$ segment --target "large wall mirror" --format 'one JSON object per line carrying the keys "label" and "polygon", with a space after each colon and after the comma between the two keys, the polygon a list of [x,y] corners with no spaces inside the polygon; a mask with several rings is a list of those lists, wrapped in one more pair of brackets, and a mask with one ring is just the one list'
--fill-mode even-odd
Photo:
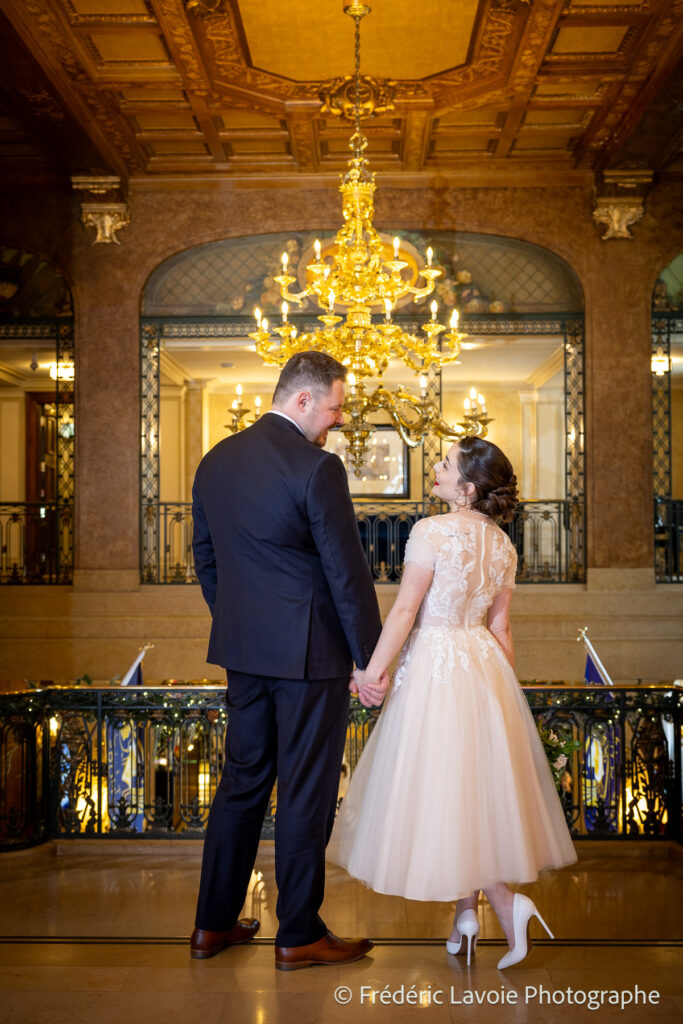
{"label": "large wall mirror", "polygon": [[[484,398],[490,423],[488,437],[507,452],[516,468],[524,503],[515,538],[527,579],[553,582],[583,579],[583,300],[578,280],[565,262],[545,249],[515,239],[459,233],[400,231],[401,245],[418,263],[429,245],[442,272],[434,291],[444,323],[455,306],[467,334],[458,363],[445,368],[438,383],[443,417],[460,423],[471,394]],[[202,455],[240,422],[248,423],[268,410],[278,369],[263,363],[249,337],[256,306],[273,322],[279,320],[281,298],[274,277],[280,271],[281,253],[288,253],[290,271],[302,274],[317,236],[324,239],[330,231],[262,235],[221,241],[179,253],[159,266],[147,282],[141,307],[143,578],[150,582],[192,581],[188,518],[193,474]],[[440,444],[430,443],[425,448],[381,453],[403,463],[400,473],[379,474],[351,488],[378,580],[395,580],[400,572],[403,542],[412,522],[428,512],[432,464],[440,455]],[[409,300],[396,314],[417,332],[428,315],[431,296],[417,306]],[[416,387],[417,382],[401,362],[392,363],[384,377],[386,385]],[[316,325],[317,307],[310,305],[289,314],[309,327]],[[329,435],[333,451],[340,447],[339,438]],[[389,476],[384,489],[378,476]]]}

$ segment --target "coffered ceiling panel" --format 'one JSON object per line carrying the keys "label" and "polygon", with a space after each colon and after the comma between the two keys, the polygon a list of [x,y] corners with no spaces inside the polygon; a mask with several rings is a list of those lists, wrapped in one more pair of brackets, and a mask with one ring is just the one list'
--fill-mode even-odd
{"label": "coffered ceiling panel", "polygon": [[[352,123],[322,107],[339,105],[354,65],[354,24],[342,11],[342,0],[289,0],[285,5],[252,0],[4,0],[0,23],[0,59],[7,70],[0,85],[0,183],[108,171],[144,189],[214,178],[285,185],[315,178],[334,188],[347,160]],[[364,100],[375,114],[362,119],[372,165],[397,183],[443,178],[480,184],[477,168],[485,169],[488,181],[585,181],[597,172],[625,164],[673,176],[681,171],[683,0],[532,0],[420,0],[374,0],[370,15],[361,21],[361,68]],[[58,128],[79,142],[64,148]],[[26,55],[21,68],[15,54]]]}
{"label": "coffered ceiling panel", "polygon": [[[479,4],[478,0],[462,0],[446,5],[440,0],[421,0],[417,6],[413,0],[379,0],[373,6],[372,15],[362,24],[362,73],[376,77],[398,79],[422,79],[466,62]],[[312,4],[310,0],[289,0],[284,4],[265,3],[261,0],[240,0],[239,13],[252,65],[271,74],[302,81],[302,68],[308,80],[320,81],[348,74],[352,67],[353,41],[353,25],[348,19],[340,17],[341,4],[334,2]]]}

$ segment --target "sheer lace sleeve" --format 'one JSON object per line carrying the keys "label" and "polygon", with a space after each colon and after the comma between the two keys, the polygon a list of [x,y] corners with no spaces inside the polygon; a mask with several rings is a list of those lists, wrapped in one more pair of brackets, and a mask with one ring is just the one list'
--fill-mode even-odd
{"label": "sheer lace sleeve", "polygon": [[517,564],[517,553],[511,541],[501,530],[497,529],[491,534],[492,542],[489,565],[489,580],[496,590],[505,589],[514,589]]}
{"label": "sheer lace sleeve", "polygon": [[516,585],[515,580],[516,575],[518,558],[516,550],[511,543],[507,546],[507,565],[504,573],[503,584],[504,588],[514,589]]}
{"label": "sheer lace sleeve", "polygon": [[425,531],[423,526],[424,520],[420,520],[413,528],[406,545],[404,559],[405,563],[411,562],[427,570],[434,570],[436,561],[437,549],[433,542],[425,536]]}

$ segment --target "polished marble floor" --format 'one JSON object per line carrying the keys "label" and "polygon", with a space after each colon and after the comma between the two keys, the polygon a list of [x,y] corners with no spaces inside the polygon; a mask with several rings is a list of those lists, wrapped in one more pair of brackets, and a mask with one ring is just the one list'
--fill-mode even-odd
{"label": "polished marble floor", "polygon": [[370,934],[377,942],[369,957],[344,968],[317,968],[286,974],[273,970],[275,886],[272,844],[262,844],[244,913],[261,918],[262,928],[256,943],[226,951],[209,961],[191,961],[188,952],[201,857],[201,843],[192,842],[75,841],[0,855],[0,1021],[101,1024],[159,1022],[254,1024],[306,1024],[323,1021],[357,1024],[363,1019],[392,1021],[423,1020],[501,1024],[515,1022],[683,1021],[683,849],[671,844],[579,843],[579,863],[523,888],[535,900],[555,934],[555,941],[539,938],[526,961],[502,973],[495,968],[506,944],[486,902],[480,908],[481,932],[476,958],[469,970],[462,958],[447,956],[443,943],[453,910],[449,905],[405,901],[372,893],[337,868],[330,867],[323,914],[330,928],[342,935]]}

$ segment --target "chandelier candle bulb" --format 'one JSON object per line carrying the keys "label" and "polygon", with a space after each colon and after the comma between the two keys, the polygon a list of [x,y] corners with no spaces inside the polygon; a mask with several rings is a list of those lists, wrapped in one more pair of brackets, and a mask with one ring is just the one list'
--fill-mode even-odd
{"label": "chandelier candle bulb", "polygon": [[456,330],[458,326],[459,320],[459,315],[458,310],[454,308],[450,320],[450,326],[452,330]]}
{"label": "chandelier candle bulb", "polygon": [[261,410],[261,403],[262,401],[260,395],[255,395],[255,414],[256,418],[259,418]]}
{"label": "chandelier candle bulb", "polygon": [[391,312],[392,304],[390,298],[384,298],[385,312],[385,317],[388,322],[391,318]]}
{"label": "chandelier candle bulb", "polygon": [[259,307],[255,307],[254,312],[254,316],[256,320],[258,326],[260,329],[262,320],[262,315],[261,311]]}
{"label": "chandelier candle bulb", "polygon": [[429,247],[426,252],[427,259],[427,263],[428,267],[432,267],[433,251],[431,247]]}
{"label": "chandelier candle bulb", "polygon": [[396,235],[393,239],[394,260],[398,260],[399,254],[400,240]]}
{"label": "chandelier candle bulb", "polygon": [[328,296],[329,310],[330,314],[334,312],[335,295],[334,291],[330,291]]}
{"label": "chandelier candle bulb", "polygon": [[281,306],[282,322],[286,324],[287,323],[288,309],[289,308],[287,302],[283,301]]}
{"label": "chandelier candle bulb", "polygon": [[314,247],[316,259],[316,262],[319,263],[320,261],[321,249],[321,245],[320,240],[316,239],[314,243]]}
{"label": "chandelier candle bulb", "polygon": [[470,400],[467,396],[464,401],[464,405],[465,413],[468,414],[470,413],[471,405]]}
{"label": "chandelier candle bulb", "polygon": [[281,258],[283,273],[286,274],[287,270],[288,260],[288,256],[287,252],[283,252]]}
{"label": "chandelier candle bulb", "polygon": [[427,378],[422,374],[419,379],[421,391],[422,396],[425,397],[427,388]]}
{"label": "chandelier candle bulb", "polygon": [[432,321],[436,321],[438,308],[437,300],[433,300],[430,307],[431,309],[431,317]]}

